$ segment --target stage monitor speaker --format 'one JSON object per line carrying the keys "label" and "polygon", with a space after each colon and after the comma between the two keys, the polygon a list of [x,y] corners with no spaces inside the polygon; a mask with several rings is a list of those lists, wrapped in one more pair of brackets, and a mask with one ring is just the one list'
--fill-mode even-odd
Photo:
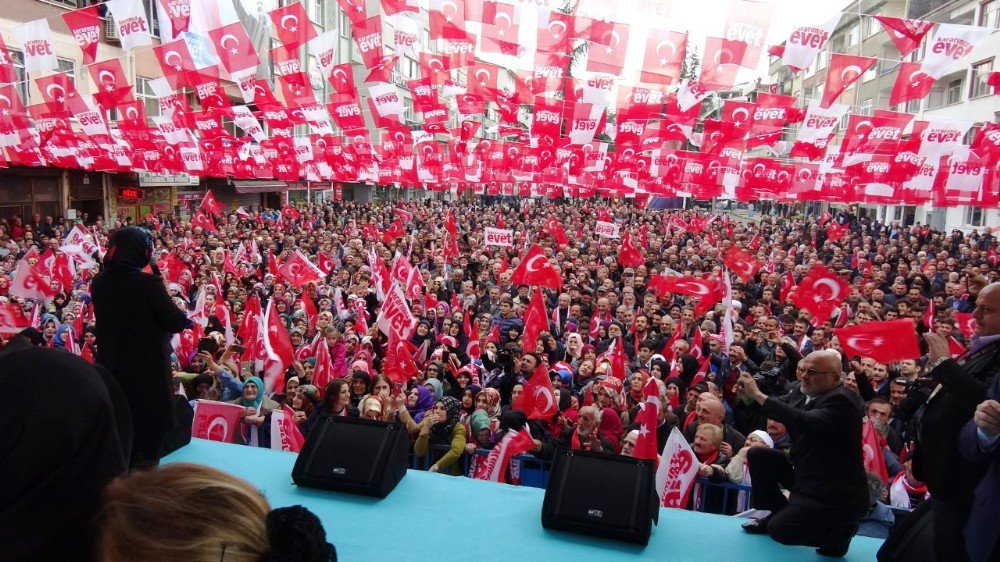
{"label": "stage monitor speaker", "polygon": [[647,545],[654,524],[658,521],[659,503],[655,488],[654,464],[652,460],[641,460],[613,454],[578,451],[560,447],[555,454],[542,509],[542,524],[545,528],[572,532]]}
{"label": "stage monitor speaker", "polygon": [[292,478],[296,485],[384,498],[391,492],[405,474],[410,441],[405,428],[402,424],[339,416],[326,416],[317,421],[311,430],[293,467]]}

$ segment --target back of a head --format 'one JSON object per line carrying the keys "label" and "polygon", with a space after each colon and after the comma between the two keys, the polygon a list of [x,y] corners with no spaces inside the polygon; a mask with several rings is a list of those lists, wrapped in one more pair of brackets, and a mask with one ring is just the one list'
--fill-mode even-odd
{"label": "back of a head", "polygon": [[106,489],[100,542],[101,558],[107,562],[145,559],[199,561],[265,561],[269,551],[266,521],[270,508],[263,496],[248,482],[212,468],[199,465],[179,463],[148,471],[135,472],[111,483]]}
{"label": "back of a head", "polygon": [[327,540],[322,524],[316,516],[300,505],[272,510],[260,492],[249,482],[213,468],[195,464],[175,463],[153,470],[134,473],[114,481],[106,489],[99,546],[102,560],[108,562],[140,560],[183,560],[189,562],[243,561],[336,562],[336,550]]}

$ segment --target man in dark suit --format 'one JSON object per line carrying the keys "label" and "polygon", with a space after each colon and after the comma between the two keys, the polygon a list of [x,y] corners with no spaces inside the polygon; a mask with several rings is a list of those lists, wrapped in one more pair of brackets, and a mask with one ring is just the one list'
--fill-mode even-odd
{"label": "man in dark suit", "polygon": [[[753,504],[758,509],[772,511],[768,517],[743,524],[745,531],[756,534],[767,534],[781,544],[816,546],[818,554],[839,557],[845,556],[860,519],[868,512],[869,499],[861,444],[863,405],[856,395],[841,384],[841,361],[833,351],[815,351],[802,360],[797,369],[801,390],[807,398],[801,408],[767,396],[761,391],[753,377],[743,373],[738,382],[738,394],[759,404],[767,417],[785,424],[793,444],[788,456],[775,449],[751,447],[748,458]],[[780,490],[783,486],[792,492],[787,500]]]}
{"label": "man in dark suit", "polygon": [[1000,476],[1000,401],[1000,377],[995,377],[986,400],[979,405],[974,416],[960,432],[959,443],[961,452],[968,462],[979,463],[990,462],[988,472],[976,488],[971,512],[965,528],[965,534],[967,550],[971,560],[975,562],[994,560],[1000,555]]}
{"label": "man in dark suit", "polygon": [[171,334],[180,332],[191,325],[185,313],[173,303],[160,276],[142,272],[152,256],[153,243],[149,232],[137,227],[126,227],[112,233],[102,271],[93,281],[92,293],[97,329],[98,352],[96,360],[113,374],[123,390],[131,411],[134,434],[130,468],[147,468],[158,464],[163,440],[167,433],[179,427],[174,403],[170,361],[172,351],[170,344]]}
{"label": "man in dark suit", "polygon": [[969,463],[961,456],[957,439],[962,428],[974,414],[976,407],[985,399],[987,390],[1000,369],[1000,282],[984,287],[977,296],[975,310],[976,330],[970,349],[957,359],[951,359],[948,341],[938,334],[928,333],[923,336],[928,344],[928,364],[926,370],[936,386],[914,419],[917,441],[914,453],[913,470],[916,477],[927,484],[931,497],[931,506],[934,516],[935,549],[939,560],[968,560],[963,532],[972,506],[974,489],[986,473],[986,463]]}

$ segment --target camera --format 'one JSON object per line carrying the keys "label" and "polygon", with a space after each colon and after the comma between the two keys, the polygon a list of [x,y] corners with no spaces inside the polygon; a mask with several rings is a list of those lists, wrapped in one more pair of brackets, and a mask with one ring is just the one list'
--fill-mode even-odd
{"label": "camera", "polygon": [[774,395],[782,393],[784,385],[781,379],[781,368],[777,366],[773,366],[769,368],[759,370],[753,377],[757,384],[759,389],[764,393],[770,395]]}

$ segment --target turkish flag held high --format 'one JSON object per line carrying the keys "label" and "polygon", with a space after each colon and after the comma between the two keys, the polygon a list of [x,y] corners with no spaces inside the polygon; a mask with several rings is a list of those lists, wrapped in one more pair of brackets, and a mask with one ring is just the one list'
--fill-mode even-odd
{"label": "turkish flag held high", "polygon": [[645,263],[645,259],[641,251],[636,247],[632,241],[630,232],[626,230],[617,256],[619,264],[625,267],[637,267]]}
{"label": "turkish flag held high", "polygon": [[762,265],[758,260],[742,249],[734,246],[729,249],[724,256],[723,260],[725,265],[742,280],[747,281],[753,278],[760,269]]}
{"label": "turkish flag held high", "polygon": [[512,274],[511,281],[516,285],[523,284],[546,287],[559,290],[562,285],[562,279],[559,273],[549,261],[539,246],[535,244],[529,249]]}
{"label": "turkish flag held high", "polygon": [[877,59],[873,57],[867,57],[834,53],[831,57],[821,103],[821,107],[825,109],[830,107],[847,88],[859,80],[864,73],[876,64]]}
{"label": "turkish flag held high", "polygon": [[872,359],[880,363],[887,363],[920,357],[922,353],[918,342],[915,322],[911,318],[891,321],[879,322],[870,322],[833,330],[846,356],[851,357],[858,356]]}
{"label": "turkish flag held high", "polygon": [[300,45],[308,42],[318,35],[306,12],[304,4],[296,2],[271,10],[268,14],[273,23],[275,32],[278,38],[289,51],[296,51]]}
{"label": "turkish flag held high", "polygon": [[244,408],[239,405],[208,400],[199,400],[195,402],[191,431],[191,437],[207,440],[228,443],[233,443],[240,420],[244,413]]}
{"label": "turkish flag held high", "polygon": [[851,290],[851,285],[823,265],[816,264],[798,284],[796,289],[789,297],[793,304],[812,313],[818,322],[824,322],[828,320],[833,312],[846,298]]}
{"label": "turkish flag held high", "polygon": [[324,276],[323,272],[308,259],[300,250],[296,250],[279,269],[280,274],[286,278],[298,289],[309,282],[321,280]]}
{"label": "turkish flag held high", "polygon": [[530,302],[523,319],[524,323],[524,329],[521,342],[522,348],[527,352],[534,352],[540,333],[544,330],[548,330],[549,324],[542,295],[542,290],[537,287],[531,297]]}
{"label": "turkish flag held high", "polygon": [[548,420],[558,412],[558,403],[555,397],[553,388],[544,363],[539,363],[532,375],[524,384],[524,389],[512,406],[512,409],[520,409],[527,414],[528,419]]}
{"label": "turkish flag held high", "polygon": [[658,455],[657,448],[657,428],[659,420],[660,400],[658,385],[654,377],[649,377],[642,390],[643,401],[638,416],[638,420],[640,425],[639,432],[633,451],[633,458],[656,460]]}

